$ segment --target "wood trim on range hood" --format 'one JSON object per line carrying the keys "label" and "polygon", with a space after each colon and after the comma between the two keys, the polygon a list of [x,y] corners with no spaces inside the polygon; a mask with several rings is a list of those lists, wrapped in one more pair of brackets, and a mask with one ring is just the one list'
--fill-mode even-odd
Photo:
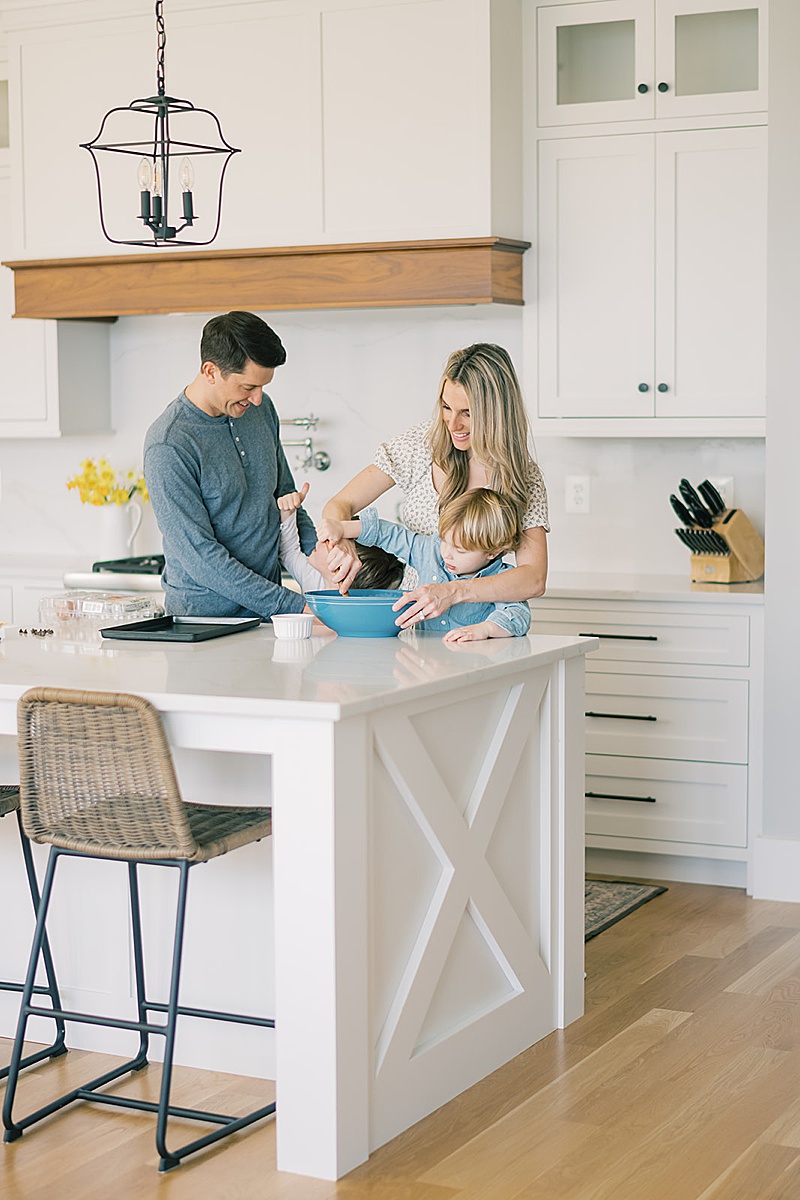
{"label": "wood trim on range hood", "polygon": [[484,238],[202,251],[165,250],[151,254],[47,260],[23,260],[3,263],[14,272],[16,317],[102,319],[151,313],[343,308],[498,303],[522,305],[522,255],[531,243],[495,237]]}

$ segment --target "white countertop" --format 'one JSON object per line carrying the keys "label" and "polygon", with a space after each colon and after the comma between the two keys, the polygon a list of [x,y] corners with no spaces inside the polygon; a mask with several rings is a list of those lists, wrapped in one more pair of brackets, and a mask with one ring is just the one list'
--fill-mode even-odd
{"label": "white countertop", "polygon": [[[685,576],[636,574],[550,573],[544,599],[610,599],[664,601],[700,601],[732,603],[763,604],[764,581],[735,584],[691,583],[688,568]],[[537,600],[530,602],[534,611]]]}
{"label": "white countertop", "polygon": [[139,641],[111,641],[94,635],[86,642],[70,641],[58,634],[42,639],[7,626],[0,647],[0,700],[17,699],[24,689],[40,685],[141,694],[166,711],[337,719],[412,699],[423,690],[435,692],[464,688],[480,678],[481,683],[526,665],[537,665],[584,654],[598,646],[594,639],[542,635],[497,639],[462,645],[446,645],[438,634],[404,632],[394,638],[366,639],[337,638],[318,625],[319,635],[298,643],[276,640],[269,624],[207,642],[188,644]]}

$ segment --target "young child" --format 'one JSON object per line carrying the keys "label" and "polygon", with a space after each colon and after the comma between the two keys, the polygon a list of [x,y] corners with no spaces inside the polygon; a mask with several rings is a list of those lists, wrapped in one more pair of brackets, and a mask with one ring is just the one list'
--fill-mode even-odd
{"label": "young child", "polygon": [[[327,569],[327,553],[319,543],[309,557],[305,555],[300,546],[296,514],[309,491],[309,484],[305,483],[300,491],[287,494],[278,498],[278,505],[281,515],[281,526],[279,555],[281,564],[294,578],[303,592],[336,588],[336,577]],[[396,557],[377,546],[363,546],[358,544],[357,551],[362,564],[352,586],[358,589],[398,589],[404,572],[404,564]]]}
{"label": "young child", "polygon": [[[319,539],[337,542],[345,538],[356,538],[365,546],[376,545],[395,554],[418,572],[420,583],[448,582],[455,579],[482,577],[510,569],[501,556],[517,547],[521,536],[520,516],[514,502],[490,489],[479,488],[461,494],[446,505],[439,514],[439,536],[413,533],[404,526],[379,519],[375,508],[368,508],[352,521],[323,520],[318,527]],[[527,603],[466,602],[453,605],[439,617],[419,622],[416,628],[443,633],[446,642],[463,642],[527,634],[532,620]]]}

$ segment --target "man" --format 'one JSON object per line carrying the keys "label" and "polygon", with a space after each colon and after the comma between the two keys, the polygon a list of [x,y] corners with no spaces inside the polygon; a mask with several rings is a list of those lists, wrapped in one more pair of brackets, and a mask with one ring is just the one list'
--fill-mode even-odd
{"label": "man", "polygon": [[[275,332],[254,313],[232,312],[212,318],[204,327],[200,345],[201,367],[197,376],[149,428],[144,442],[144,473],[163,542],[166,563],[163,578],[167,611],[176,615],[231,616],[302,612],[305,604],[301,595],[280,586],[279,548],[281,520],[276,497],[297,490],[279,441],[279,418],[271,401],[262,389],[271,383],[275,369],[286,361],[285,349]],[[302,549],[309,554],[316,544],[314,525],[302,509],[297,512]]]}

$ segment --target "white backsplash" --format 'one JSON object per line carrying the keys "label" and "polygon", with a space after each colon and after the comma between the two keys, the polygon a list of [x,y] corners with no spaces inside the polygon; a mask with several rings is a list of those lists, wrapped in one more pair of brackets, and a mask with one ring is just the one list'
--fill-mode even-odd
{"label": "white backsplash", "polygon": [[[282,417],[318,416],[313,445],[332,457],[329,471],[296,472],[297,480],[310,480],[309,510],[317,517],[324,500],[371,460],[376,444],[431,414],[441,371],[450,350],[481,340],[505,344],[522,373],[522,322],[519,308],[477,306],[464,308],[317,311],[263,314],[279,333],[287,349],[287,364],[278,370],[270,393]],[[763,534],[764,494],[764,444],[762,440],[658,439],[588,439],[539,437],[535,449],[548,486],[551,514],[550,560],[552,571],[681,573],[688,570],[688,552],[672,533],[677,523],[667,500],[684,475],[695,485],[708,476],[734,476],[736,501]],[[202,314],[123,318],[111,329],[113,436],[0,441],[0,555],[94,555],[96,515],[64,486],[83,458],[104,455],[119,469],[140,467],[143,436],[149,424],[197,372]],[[583,516],[564,513],[565,476],[591,476],[591,512]],[[160,538],[148,505],[135,548],[140,555],[160,551]],[[379,505],[383,515],[394,518],[398,496],[390,493]],[[285,429],[286,439],[304,437],[302,430]]]}

